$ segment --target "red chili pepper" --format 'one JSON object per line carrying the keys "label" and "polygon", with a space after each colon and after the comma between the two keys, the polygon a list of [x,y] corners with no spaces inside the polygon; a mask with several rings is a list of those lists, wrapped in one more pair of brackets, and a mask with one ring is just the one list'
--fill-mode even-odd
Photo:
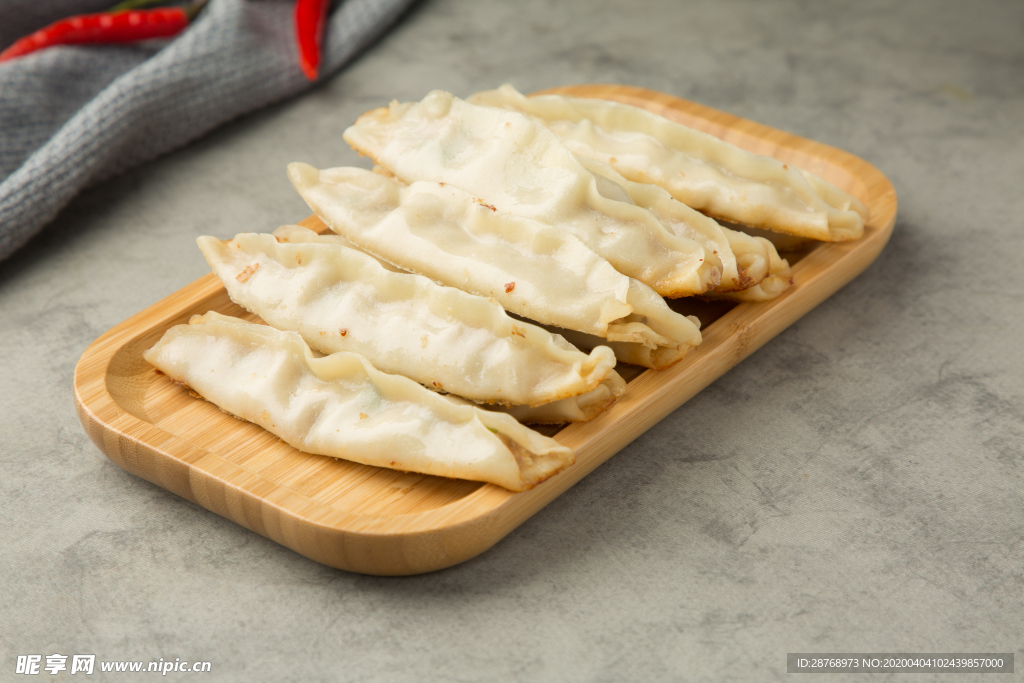
{"label": "red chili pepper", "polygon": [[20,39],[0,53],[0,63],[38,50],[57,45],[97,43],[122,43],[176,35],[186,27],[194,14],[181,7],[146,9],[80,15],[61,20],[41,29],[30,35]]}
{"label": "red chili pepper", "polygon": [[324,30],[330,0],[297,0],[295,7],[294,20],[297,40],[299,48],[299,59],[300,65],[307,78],[312,81],[316,80],[321,57],[321,49]]}

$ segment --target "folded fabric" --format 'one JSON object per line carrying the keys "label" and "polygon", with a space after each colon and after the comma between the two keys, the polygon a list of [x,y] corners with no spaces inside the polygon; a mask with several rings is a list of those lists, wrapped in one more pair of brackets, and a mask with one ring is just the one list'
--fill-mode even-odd
{"label": "folded fabric", "polygon": [[[0,64],[0,260],[5,259],[47,223],[84,187],[180,146],[241,114],[300,92],[311,85],[299,68],[292,18],[292,0],[212,0],[191,26],[173,40],[123,45],[60,46]],[[344,0],[332,13],[325,34],[321,78],[341,67],[390,25],[413,0]],[[113,4],[87,0],[40,3],[36,0],[0,0],[0,50],[23,35],[63,16],[100,10]]]}

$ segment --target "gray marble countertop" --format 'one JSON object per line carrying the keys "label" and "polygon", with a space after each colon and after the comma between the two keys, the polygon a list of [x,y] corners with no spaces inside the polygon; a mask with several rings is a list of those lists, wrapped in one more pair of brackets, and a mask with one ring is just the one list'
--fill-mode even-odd
{"label": "gray marble countertop", "polygon": [[[564,3],[426,0],[345,72],[302,97],[247,116],[186,148],[86,191],[39,236],[0,268],[0,588],[0,680],[13,680],[16,654],[94,653],[102,660],[210,660],[217,681],[770,681],[786,679],[786,652],[1017,652],[1024,651],[1024,221],[1024,2],[729,0]],[[865,273],[678,410],[479,558],[440,573],[400,579],[366,577],[328,569],[122,471],[97,451],[80,426],[72,402],[72,368],[87,345],[108,328],[208,272],[194,238],[273,228],[309,214],[283,172],[296,159],[325,167],[358,162],[339,134],[362,110],[443,88],[464,95],[507,81],[526,91],[573,82],[617,82],[658,89],[846,149],[878,166],[896,186],[901,207],[890,245]],[[1021,680],[1020,675],[904,677],[908,680]]]}

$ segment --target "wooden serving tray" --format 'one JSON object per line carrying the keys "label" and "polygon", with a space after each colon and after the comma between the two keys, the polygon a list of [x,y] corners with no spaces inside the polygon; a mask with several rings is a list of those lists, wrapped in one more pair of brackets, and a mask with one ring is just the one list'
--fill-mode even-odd
{"label": "wooden serving tray", "polygon": [[[323,564],[356,572],[383,575],[416,574],[455,565],[484,551],[595,468],[863,271],[878,256],[893,230],[897,206],[895,189],[881,171],[849,153],[665,94],[628,86],[587,85],[559,88],[551,92],[610,99],[643,107],[746,148],[813,171],[865,202],[871,217],[862,240],[822,244],[790,257],[795,284],[785,295],[768,303],[730,304],[679,300],[672,305],[702,318],[703,343],[674,368],[662,371],[622,368],[629,385],[624,396],[610,409],[589,423],[545,430],[576,453],[576,464],[530,491],[515,494],[497,486],[387,470],[299,452],[257,426],[229,416],[158,374],[141,356],[170,327],[209,310],[253,319],[229,300],[222,285],[211,273],[106,332],[85,351],[74,372],[75,396],[79,418],[93,442],[120,467]],[[314,216],[304,225],[325,230]]]}

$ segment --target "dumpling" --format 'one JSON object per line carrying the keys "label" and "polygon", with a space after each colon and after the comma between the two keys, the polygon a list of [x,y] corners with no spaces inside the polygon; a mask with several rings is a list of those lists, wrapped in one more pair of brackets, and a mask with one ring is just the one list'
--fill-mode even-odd
{"label": "dumpling", "polygon": [[774,244],[763,237],[757,237],[719,225],[716,221],[676,200],[664,189],[656,185],[630,182],[605,163],[591,159],[581,158],[581,163],[598,177],[604,179],[624,193],[628,199],[654,213],[664,225],[677,234],[685,236],[702,244],[707,252],[715,255],[720,261],[722,269],[722,283],[712,291],[705,294],[704,298],[731,300],[745,302],[762,302],[777,298],[792,285],[792,273],[788,262],[780,256]]}
{"label": "dumpling", "polygon": [[651,213],[630,203],[607,198],[598,191],[595,179],[550,131],[530,118],[517,113],[471,105],[443,91],[433,91],[420,103],[397,104],[366,113],[343,134],[348,143],[404,182],[431,181],[455,185],[500,212],[530,218],[571,233],[623,273],[643,282],[664,296],[675,297],[702,294],[718,285],[720,274],[714,259],[707,259],[701,245],[671,233]]}
{"label": "dumpling", "polygon": [[[781,257],[772,242],[762,237],[744,236],[762,243],[769,257],[769,265],[767,275],[755,285],[738,291],[713,291],[703,296],[708,299],[723,299],[744,302],[762,302],[771,300],[776,298],[788,290],[793,284],[792,270],[787,260]],[[735,234],[744,234],[734,231],[729,231]]]}
{"label": "dumpling", "polygon": [[483,410],[464,401],[427,390],[410,379],[378,371],[359,354],[343,352],[317,358],[298,335],[211,312],[168,330],[156,345],[144,353],[144,358],[175,381],[185,384],[228,413],[261,426],[299,450],[387,468],[494,483],[514,491],[526,490],[575,462],[572,450],[519,424],[512,416]]}
{"label": "dumpling", "polygon": [[402,268],[471,293],[495,298],[506,310],[529,319],[648,349],[649,367],[668,367],[701,341],[697,322],[673,312],[658,294],[639,281],[626,277],[571,235],[541,223],[499,212],[458,188],[436,182],[420,182],[405,186],[379,174],[356,168],[339,168],[320,171],[306,164],[290,164],[289,179],[309,206],[333,229],[372,254]]}
{"label": "dumpling", "polygon": [[629,180],[660,185],[685,204],[713,216],[749,226],[827,241],[842,241],[860,238],[868,213],[863,203],[821,178],[770,157],[750,153],[720,139],[672,121],[641,108],[606,100],[547,95],[526,98],[508,84],[498,89],[474,94],[468,101],[528,114],[552,130],[573,153],[608,163]]}
{"label": "dumpling", "polygon": [[684,354],[670,351],[664,348],[652,348],[647,345],[635,343],[611,341],[586,333],[559,327],[555,325],[543,325],[553,334],[564,337],[571,344],[582,351],[591,350],[601,345],[606,345],[611,348],[617,359],[621,362],[659,370],[672,366],[682,359]]}
{"label": "dumpling", "polygon": [[300,226],[290,226],[271,234],[243,233],[226,242],[207,236],[196,240],[212,269],[224,284],[231,299],[279,330],[297,331],[312,348],[324,353],[348,351],[359,353],[384,372],[406,376],[422,384],[480,402],[508,404],[537,405],[593,391],[614,371],[615,359],[611,349],[598,347],[587,356],[535,325],[511,319],[496,301],[438,285],[423,276],[387,271],[375,258],[342,244],[343,236],[321,236]]}
{"label": "dumpling", "polygon": [[[581,163],[598,177],[602,177],[619,188],[632,202],[651,211],[672,231],[696,241],[719,259],[722,265],[722,282],[716,289],[705,296],[747,301],[761,301],[776,297],[789,287],[790,270],[788,262],[781,258],[772,243],[720,225],[714,220],[676,200],[660,186],[629,181],[605,163],[591,159],[581,158]],[[763,288],[759,286],[765,278],[771,279]]]}
{"label": "dumpling", "polygon": [[594,389],[584,394],[536,406],[519,405],[502,407],[496,406],[482,406],[488,409],[508,413],[524,424],[554,424],[584,422],[591,420],[615,402],[626,391],[626,382],[617,372],[612,371],[604,381]]}
{"label": "dumpling", "polygon": [[[596,387],[583,393],[537,405],[525,405],[521,404],[505,405],[498,403],[487,404],[477,399],[472,399],[486,408],[511,414],[524,424],[554,424],[589,421],[611,405],[625,392],[626,383],[615,370],[609,370],[606,377]],[[295,243],[312,242],[341,244],[358,251],[375,260],[385,269],[398,273],[409,272],[372,255],[364,251],[343,236],[335,233],[322,235],[301,226],[290,225],[278,228],[273,234],[277,241]],[[552,342],[574,355],[580,350],[571,345],[559,333],[550,330]],[[608,345],[600,343],[589,347],[591,360],[600,346],[605,349],[598,352],[602,358],[608,357],[614,365],[615,355]],[[545,329],[520,319],[520,323],[524,329]]]}

